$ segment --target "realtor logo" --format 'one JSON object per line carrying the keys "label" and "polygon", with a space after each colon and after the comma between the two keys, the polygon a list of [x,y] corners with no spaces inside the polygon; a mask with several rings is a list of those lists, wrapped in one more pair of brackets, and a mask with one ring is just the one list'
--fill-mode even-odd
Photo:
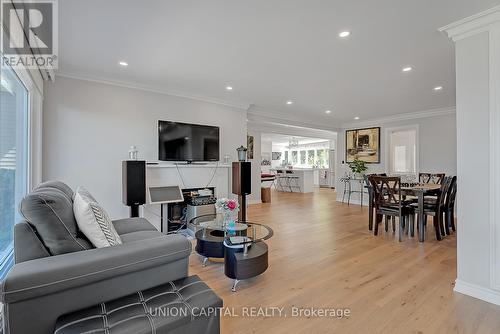
{"label": "realtor logo", "polygon": [[57,4],[56,0],[28,0],[24,1],[20,0],[1,0],[1,16],[3,28],[1,36],[2,54],[2,63],[13,67],[20,66],[31,68],[41,67],[56,68],[57,52]]}

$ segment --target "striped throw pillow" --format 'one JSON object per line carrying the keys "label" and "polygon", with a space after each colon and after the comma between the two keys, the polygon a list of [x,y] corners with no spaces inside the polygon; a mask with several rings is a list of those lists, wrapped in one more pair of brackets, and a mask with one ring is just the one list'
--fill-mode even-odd
{"label": "striped throw pillow", "polygon": [[74,213],[78,226],[81,231],[96,248],[107,247],[117,245],[122,243],[120,237],[116,231],[109,216],[106,212],[86,189],[79,186],[75,192],[73,206]]}

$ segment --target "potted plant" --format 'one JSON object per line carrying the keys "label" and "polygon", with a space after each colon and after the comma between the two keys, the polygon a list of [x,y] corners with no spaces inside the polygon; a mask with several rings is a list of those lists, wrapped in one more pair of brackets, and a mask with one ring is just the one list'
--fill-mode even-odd
{"label": "potted plant", "polygon": [[368,169],[366,165],[365,161],[364,161],[357,159],[353,160],[355,161],[349,162],[348,161],[348,165],[351,170],[353,174],[354,178],[362,178],[363,175],[366,170]]}

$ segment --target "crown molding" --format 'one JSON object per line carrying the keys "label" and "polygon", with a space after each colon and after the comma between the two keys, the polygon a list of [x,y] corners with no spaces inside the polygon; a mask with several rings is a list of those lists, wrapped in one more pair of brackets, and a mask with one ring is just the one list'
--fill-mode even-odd
{"label": "crown molding", "polygon": [[429,110],[410,113],[405,113],[392,115],[387,117],[377,118],[354,122],[351,122],[342,124],[343,129],[355,128],[365,126],[371,126],[395,122],[408,120],[412,120],[424,118],[436,117],[448,115],[455,114],[457,108],[453,107],[446,108],[432,109]]}
{"label": "crown molding", "polygon": [[308,137],[331,139],[336,139],[339,129],[335,130],[327,130],[319,129],[316,127],[309,127],[294,125],[280,123],[276,123],[264,122],[252,120],[247,120],[247,127],[248,131],[257,131],[263,133],[273,133],[285,135]]}
{"label": "crown molding", "polygon": [[179,91],[159,89],[154,87],[133,82],[129,82],[97,77],[84,75],[75,73],[63,72],[59,71],[55,73],[56,77],[60,77],[74,79],[103,84],[132,89],[176,97],[199,101],[208,103],[221,105],[235,108],[247,111],[250,106],[249,104],[237,103],[227,101],[211,97],[201,96]]}
{"label": "crown molding", "polygon": [[463,39],[482,32],[488,31],[492,25],[500,22],[500,6],[496,6],[485,11],[479,13],[460,20],[440,28],[438,30],[447,34],[448,37],[455,41]]}
{"label": "crown molding", "polygon": [[247,118],[249,122],[254,123],[277,125],[281,126],[314,129],[326,131],[338,131],[339,127],[332,122],[332,124],[325,124],[325,122],[320,120],[312,120],[309,118],[306,120],[302,117],[295,115],[291,115],[280,112],[274,110],[264,109],[254,105],[251,105],[247,111]]}

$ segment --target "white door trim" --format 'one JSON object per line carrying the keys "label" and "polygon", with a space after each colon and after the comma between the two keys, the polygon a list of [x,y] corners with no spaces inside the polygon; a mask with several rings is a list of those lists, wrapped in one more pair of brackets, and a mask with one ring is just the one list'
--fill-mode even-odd
{"label": "white door trim", "polygon": [[417,176],[420,170],[419,163],[420,158],[419,141],[419,124],[413,124],[409,125],[393,127],[385,128],[384,137],[384,148],[385,154],[384,152],[385,162],[385,171],[389,176],[392,172],[390,170],[391,163],[390,158],[390,141],[391,135],[390,137],[391,132],[409,130],[416,130],[416,159],[415,163]]}

